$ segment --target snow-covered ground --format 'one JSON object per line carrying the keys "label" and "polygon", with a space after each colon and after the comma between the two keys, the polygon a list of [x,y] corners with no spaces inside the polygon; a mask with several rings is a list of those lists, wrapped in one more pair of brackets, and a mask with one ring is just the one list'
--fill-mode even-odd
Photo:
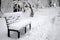
{"label": "snow-covered ground", "polygon": [[[37,10],[34,10],[34,17],[32,18],[32,22],[31,23],[32,24],[32,29],[28,32],[22,37],[21,38],[17,39],[16,38],[10,38],[7,36],[7,27],[6,27],[5,19],[4,18],[0,18],[0,40],[60,40],[60,31],[59,31],[60,30],[60,27],[59,26],[60,26],[59,21],[57,21],[59,18],[57,16],[59,14],[60,11],[60,8],[44,8],[44,9],[37,9]],[[24,15],[26,15],[25,13]],[[56,20],[56,19],[58,19]]]}

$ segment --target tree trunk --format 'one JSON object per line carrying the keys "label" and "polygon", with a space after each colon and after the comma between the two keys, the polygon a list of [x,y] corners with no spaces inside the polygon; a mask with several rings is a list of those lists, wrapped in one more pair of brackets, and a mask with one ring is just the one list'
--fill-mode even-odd
{"label": "tree trunk", "polygon": [[30,16],[33,17],[34,15],[33,10],[30,3],[28,3],[29,5],[29,9],[30,7],[31,12]]}

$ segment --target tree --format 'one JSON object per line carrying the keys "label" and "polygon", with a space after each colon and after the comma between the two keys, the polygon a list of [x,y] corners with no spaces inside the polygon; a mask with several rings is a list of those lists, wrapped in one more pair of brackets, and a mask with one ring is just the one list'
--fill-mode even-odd
{"label": "tree", "polygon": [[22,7],[24,13],[26,11],[25,8],[26,7],[27,8],[28,7],[31,11],[30,16],[33,17],[34,15],[32,7],[30,3],[25,1],[23,3],[23,9]]}
{"label": "tree", "polygon": [[30,3],[28,3],[29,5],[29,9],[30,7],[31,12],[30,16],[33,17],[34,15],[33,10]]}

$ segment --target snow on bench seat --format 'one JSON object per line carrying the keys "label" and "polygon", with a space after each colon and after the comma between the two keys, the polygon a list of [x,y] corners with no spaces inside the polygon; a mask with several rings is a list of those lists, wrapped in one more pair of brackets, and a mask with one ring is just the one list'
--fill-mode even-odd
{"label": "snow on bench seat", "polygon": [[24,27],[31,23],[31,20],[29,19],[22,19],[24,20],[20,20],[20,21],[9,25],[9,28],[12,29],[19,30],[19,29]]}
{"label": "snow on bench seat", "polygon": [[7,13],[2,16],[5,17],[6,17],[7,23],[8,25],[9,23],[9,29],[14,29],[18,30],[23,27],[24,27],[32,22],[31,21],[30,19],[32,18],[27,18],[23,17],[25,18],[21,17],[23,13],[24,12],[14,12],[12,13]]}

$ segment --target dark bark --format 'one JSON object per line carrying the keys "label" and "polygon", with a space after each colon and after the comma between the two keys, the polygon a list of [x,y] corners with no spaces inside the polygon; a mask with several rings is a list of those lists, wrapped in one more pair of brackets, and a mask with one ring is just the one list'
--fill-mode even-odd
{"label": "dark bark", "polygon": [[29,5],[29,9],[30,7],[31,12],[30,16],[33,17],[34,15],[33,10],[30,3],[28,3]]}
{"label": "dark bark", "polygon": [[0,1],[0,12],[1,10],[1,0]]}
{"label": "dark bark", "polygon": [[60,0],[58,0],[59,4],[60,7]]}

